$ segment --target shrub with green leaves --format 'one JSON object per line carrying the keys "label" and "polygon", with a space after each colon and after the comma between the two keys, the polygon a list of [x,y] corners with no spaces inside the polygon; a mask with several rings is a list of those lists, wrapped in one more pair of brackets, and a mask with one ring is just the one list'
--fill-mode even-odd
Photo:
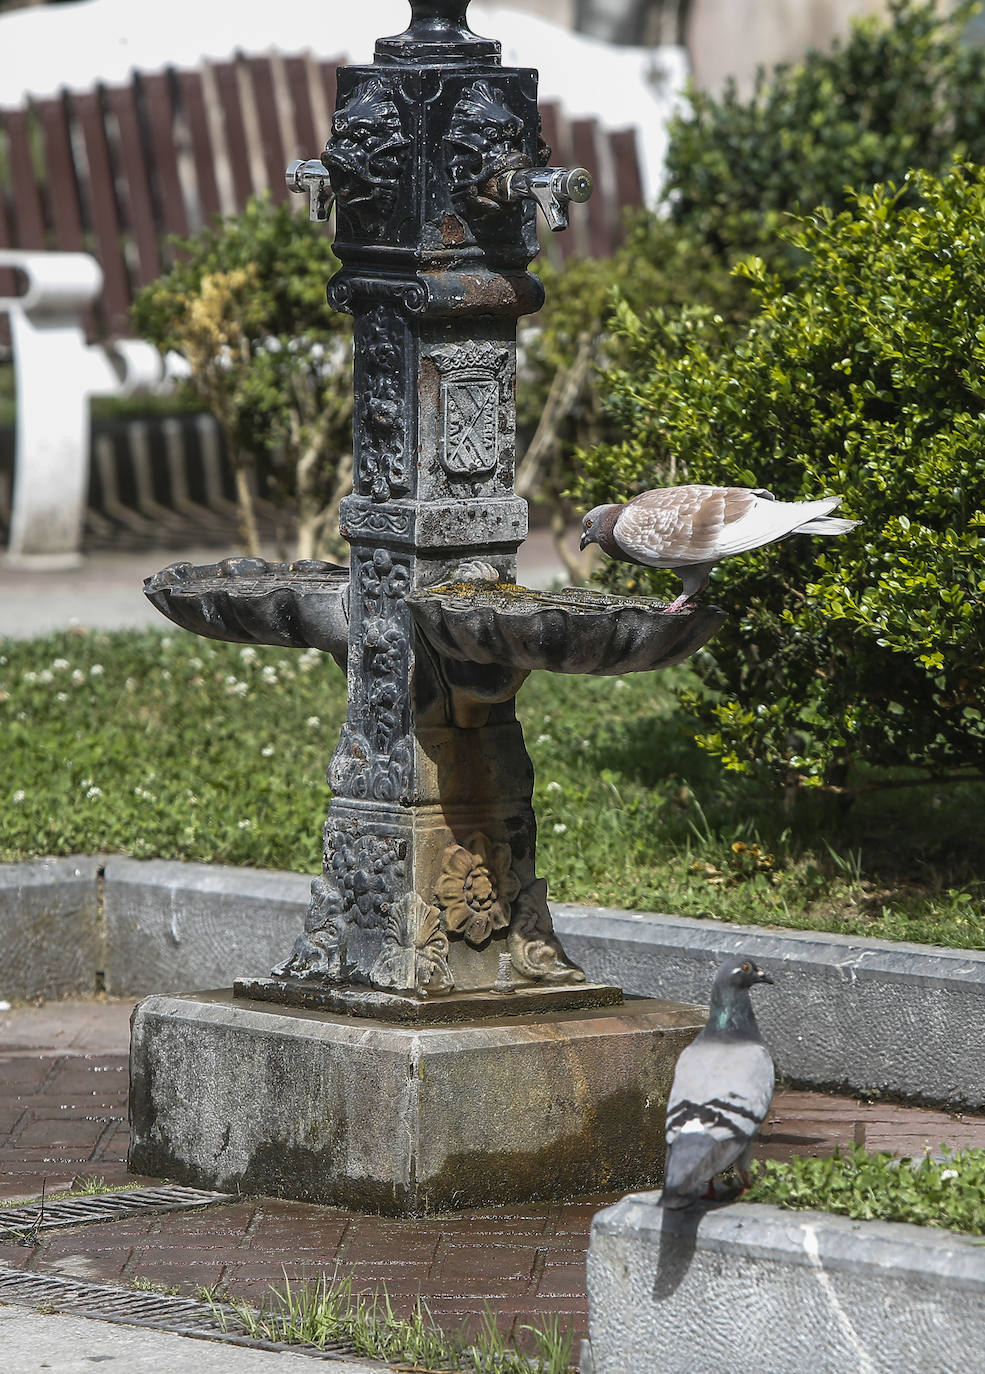
{"label": "shrub with green leaves", "polygon": [[814,1209],[828,1211],[862,1220],[884,1220],[939,1227],[977,1235],[985,1234],[985,1150],[975,1149],[951,1153],[942,1148],[942,1158],[927,1156],[918,1161],[898,1158],[887,1152],[868,1153],[863,1147],[856,1145],[825,1158],[795,1157],[785,1162],[765,1161],[756,1165],[753,1187],[743,1195],[743,1201],[768,1203],[793,1210]]}
{"label": "shrub with green leaves", "polygon": [[[689,697],[705,746],[733,769],[757,771],[787,783],[839,784],[850,765],[909,766],[935,776],[985,769],[985,579],[981,545],[985,512],[985,172],[958,167],[942,179],[921,172],[905,179],[901,189],[875,188],[837,216],[823,211],[789,238],[805,262],[788,288],[755,260],[745,268],[760,310],[737,341],[722,342],[720,320],[703,310],[639,317],[623,305],[618,323],[630,354],[626,368],[613,378],[614,406],[626,439],[587,454],[580,494],[586,508],[671,480],[769,487],[780,500],[843,494],[843,514],[862,520],[860,528],[831,542],[800,535],[720,564],[710,592],[731,614],[700,660],[709,693]],[[610,565],[608,584],[659,595],[673,591],[675,578],[627,565]]]}
{"label": "shrub with green leaves", "polygon": [[177,258],[170,270],[140,293],[132,310],[137,330],[164,351],[175,350],[185,358],[191,370],[185,388],[216,417],[224,433],[236,479],[241,535],[248,553],[260,553],[256,508],[258,472],[264,473],[266,495],[282,506],[292,506],[297,525],[297,558],[313,558],[337,552],[338,531],[333,527],[338,503],[351,481],[351,325],[326,304],[325,286],[339,266],[323,228],[265,196],[252,199],[242,213],[214,223],[188,239],[176,242]]}
{"label": "shrub with green leaves", "polygon": [[752,95],[743,98],[731,82],[720,97],[692,90],[688,109],[673,122],[667,160],[666,198],[673,224],[693,235],[730,260],[755,252],[769,259],[773,268],[797,262],[789,240],[776,233],[792,214],[810,212],[822,204],[837,212],[847,203],[848,187],[860,192],[886,180],[900,180],[911,167],[945,173],[955,155],[985,163],[985,50],[962,40],[970,16],[981,8],[980,0],[945,5],[936,0],[891,0],[888,19],[874,16],[856,20],[846,41],[835,41],[828,51],[811,51],[801,63],[760,71]]}
{"label": "shrub with green leaves", "polygon": [[[837,213],[846,206],[850,186],[860,193],[887,179],[899,182],[912,167],[945,174],[955,155],[985,164],[985,49],[962,41],[968,19],[981,5],[975,0],[948,7],[935,0],[893,0],[888,16],[857,20],[846,39],[795,64],[762,71],[750,96],[741,96],[732,84],[719,96],[696,90],[670,126],[665,185],[660,205],[635,217],[623,247],[606,263],[573,260],[560,271],[543,270],[549,293],[545,310],[530,322],[526,331],[527,385],[519,393],[530,436],[538,426],[526,480],[556,503],[569,482],[576,449],[603,440],[616,442],[618,416],[601,405],[609,390],[607,370],[624,364],[626,336],[611,329],[615,295],[636,312],[705,304],[722,320],[706,338],[707,349],[717,348],[746,326],[757,305],[745,277],[729,271],[735,263],[755,253],[787,281],[802,259],[796,244],[779,230],[823,204]],[[592,342],[588,357],[599,369],[583,368],[586,338]],[[568,405],[551,404],[560,395]]]}

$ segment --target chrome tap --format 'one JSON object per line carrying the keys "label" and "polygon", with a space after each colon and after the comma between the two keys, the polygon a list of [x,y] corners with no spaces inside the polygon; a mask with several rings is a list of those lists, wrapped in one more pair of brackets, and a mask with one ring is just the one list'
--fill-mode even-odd
{"label": "chrome tap", "polygon": [[297,194],[307,194],[309,198],[309,220],[316,222],[327,221],[335,198],[330,183],[328,170],[320,159],[293,160],[286,169],[286,183],[289,190]]}
{"label": "chrome tap", "polygon": [[590,198],[593,188],[593,178],[585,168],[572,168],[537,167],[508,170],[490,178],[481,189],[484,196],[505,205],[527,199],[534,200],[543,213],[551,230],[556,232],[568,228],[568,207],[570,202],[583,203]]}

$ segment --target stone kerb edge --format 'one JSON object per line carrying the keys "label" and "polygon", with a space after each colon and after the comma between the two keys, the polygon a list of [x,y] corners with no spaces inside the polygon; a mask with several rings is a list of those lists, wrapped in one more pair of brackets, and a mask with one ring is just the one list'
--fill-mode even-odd
{"label": "stone kerb edge", "polygon": [[948,949],[811,932],[783,931],[661,915],[569,906],[554,908],[555,925],[568,953],[596,978],[619,984],[629,993],[695,1002],[705,997],[716,965],[729,954],[747,954],[775,974],[776,986],[756,992],[756,1015],[781,1074],[794,1082],[859,1091],[890,1092],[930,1102],[981,1108],[985,1103],[985,1069],[979,1051],[981,1023],[985,1017],[985,952]]}
{"label": "stone kerb edge", "polygon": [[[985,953],[726,924],[679,917],[556,904],[554,922],[565,947],[595,980],[619,983],[631,995],[703,1004],[715,965],[730,953],[747,953],[775,973],[777,985],[757,992],[757,1015],[781,1073],[796,1083],[898,1094],[950,1106],[985,1107],[985,1065],[979,1052],[980,1028],[985,1015]],[[0,866],[0,998],[64,997],[103,989],[119,996],[228,987],[235,976],[263,975],[289,952],[304,920],[311,878],[302,874],[110,856],[74,856]]]}
{"label": "stone kerb edge", "polygon": [[732,1373],[802,1374],[805,1369],[882,1373],[910,1368],[917,1351],[922,1374],[965,1367],[969,1351],[982,1348],[985,1337],[985,1255],[979,1238],[907,1224],[859,1221],[823,1212],[795,1212],[756,1203],[663,1213],[656,1193],[630,1194],[594,1217],[588,1257],[589,1323],[593,1374],[625,1374],[651,1366],[667,1374],[728,1369]]}

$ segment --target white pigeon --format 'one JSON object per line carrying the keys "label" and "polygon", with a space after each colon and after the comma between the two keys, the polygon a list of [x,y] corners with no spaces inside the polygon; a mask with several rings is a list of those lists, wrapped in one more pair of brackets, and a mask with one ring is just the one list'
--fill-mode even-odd
{"label": "white pigeon", "polygon": [[596,542],[608,556],[651,567],[676,571],[683,581],[683,592],[666,610],[676,612],[691,609],[707,583],[713,566],[722,559],[781,539],[792,533],[839,535],[852,530],[860,522],[828,515],[842,500],[837,495],[804,502],[779,502],[765,489],[686,485],[648,490],[624,504],[599,504],[584,517],[580,549]]}
{"label": "white pigeon", "polygon": [[751,960],[733,956],[720,965],[713,984],[708,1021],[700,1034],[679,1056],[668,1102],[666,1121],[667,1151],[662,1206],[682,1209],[710,1191],[714,1176],[735,1165],[744,1185],[749,1187],[748,1165],[755,1137],[770,1108],[774,1085],[774,1065],[758,1030],[748,990],[756,983],[773,983],[773,979]]}

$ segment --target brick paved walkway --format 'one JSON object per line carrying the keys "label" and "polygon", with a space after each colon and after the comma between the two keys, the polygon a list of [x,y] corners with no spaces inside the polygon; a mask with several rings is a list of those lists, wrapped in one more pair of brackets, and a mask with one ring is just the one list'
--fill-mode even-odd
{"label": "brick paved walkway", "polygon": [[[478,1210],[426,1220],[392,1220],[273,1199],[248,1199],[203,1211],[122,1220],[44,1234],[35,1245],[0,1244],[0,1264],[122,1283],[143,1279],[193,1292],[199,1286],[256,1299],[280,1282],[337,1270],[365,1290],[384,1284],[398,1309],[409,1307],[420,1292],[437,1319],[453,1328],[491,1308],[506,1328],[556,1313],[583,1334],[586,1320],[584,1258],[592,1214],[612,1198],[602,1197],[571,1204]],[[0,1016],[0,1200],[38,1196],[43,1178],[49,1191],[66,1187],[79,1177],[98,1176],[110,1184],[135,1180],[125,1170],[128,1018],[131,1003],[60,1003]],[[779,1091],[759,1154],[780,1159],[794,1153],[825,1153],[854,1139],[906,1154],[941,1146],[985,1146],[985,1119],[805,1092]]]}

